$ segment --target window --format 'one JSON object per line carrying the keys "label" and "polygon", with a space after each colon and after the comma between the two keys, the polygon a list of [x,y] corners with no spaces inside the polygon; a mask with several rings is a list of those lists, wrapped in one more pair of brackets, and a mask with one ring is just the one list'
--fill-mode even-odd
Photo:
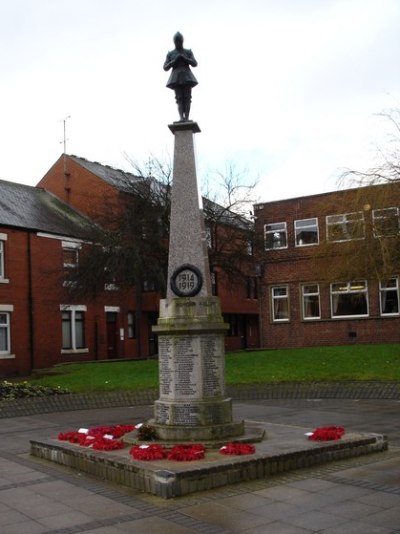
{"label": "window", "polygon": [[4,241],[2,240],[0,240],[0,279],[4,279],[5,278],[4,269],[4,263],[5,265],[4,258]]}
{"label": "window", "polygon": [[85,348],[85,316],[86,306],[69,306],[61,305],[62,319],[62,351],[73,351]]}
{"label": "window", "polygon": [[156,283],[152,280],[144,280],[142,284],[142,290],[145,292],[152,292],[156,291]]}
{"label": "window", "polygon": [[264,229],[265,231],[265,250],[280,249],[287,248],[287,225],[285,221],[280,223],[274,223],[265,225]]}
{"label": "window", "polygon": [[63,255],[63,263],[64,267],[69,268],[74,268],[78,266],[79,260],[79,249],[81,248],[81,244],[79,243],[63,241],[62,243]]}
{"label": "window", "polygon": [[133,339],[136,337],[135,326],[136,319],[135,312],[128,312],[127,316],[128,330],[128,339]]}
{"label": "window", "polygon": [[272,317],[274,322],[289,321],[289,305],[288,286],[286,285],[271,287],[272,305]]}
{"label": "window", "polygon": [[319,284],[303,284],[302,287],[302,300],[303,318],[307,320],[314,319],[320,319],[320,303]]}
{"label": "window", "polygon": [[372,211],[373,225],[374,237],[386,237],[395,236],[399,234],[399,210],[396,206],[391,208],[377,209]]}
{"label": "window", "polygon": [[247,288],[246,295],[248,299],[256,299],[258,298],[257,291],[257,281],[256,277],[247,277]]}
{"label": "window", "polygon": [[364,217],[362,212],[351,213],[338,215],[330,215],[326,217],[327,231],[327,240],[333,242],[338,242],[356,239],[363,239],[365,235],[364,222]]}
{"label": "window", "polygon": [[380,305],[381,315],[399,315],[399,288],[398,279],[399,278],[395,277],[384,281],[380,281],[379,287],[380,291]]}
{"label": "window", "polygon": [[237,337],[239,334],[238,316],[235,314],[225,314],[224,317],[224,321],[229,324],[229,328],[227,332],[227,336],[230,337]]}
{"label": "window", "polygon": [[0,312],[0,355],[6,355],[10,354],[10,313]]}
{"label": "window", "polygon": [[366,316],[368,316],[368,289],[366,281],[352,281],[354,282],[342,283],[335,283],[331,284],[331,303],[332,317]]}
{"label": "window", "polygon": [[319,244],[318,219],[316,218],[311,218],[307,219],[299,220],[295,221],[295,243],[297,247]]}
{"label": "window", "polygon": [[1,233],[0,234],[0,282],[3,283],[8,283],[8,280],[4,277],[6,276],[5,271],[5,244],[8,238],[7,234]]}

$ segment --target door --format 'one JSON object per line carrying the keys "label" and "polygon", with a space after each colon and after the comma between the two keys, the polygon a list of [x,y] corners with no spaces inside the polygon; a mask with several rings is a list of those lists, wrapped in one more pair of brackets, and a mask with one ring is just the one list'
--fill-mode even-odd
{"label": "door", "polygon": [[118,337],[117,318],[118,314],[115,312],[106,312],[107,339],[107,359],[113,359],[118,358],[119,353],[118,348]]}

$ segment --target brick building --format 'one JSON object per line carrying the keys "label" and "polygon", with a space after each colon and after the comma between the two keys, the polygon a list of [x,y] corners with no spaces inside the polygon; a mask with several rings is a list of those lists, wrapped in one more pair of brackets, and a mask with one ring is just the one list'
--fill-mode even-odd
{"label": "brick building", "polygon": [[[72,298],[66,283],[66,272],[75,268],[85,247],[89,247],[93,228],[96,222],[104,222],[104,211],[118,209],[121,191],[134,176],[112,168],[72,156],[62,156],[35,188],[0,180],[0,376],[29,374],[32,369],[47,367],[60,362],[120,358],[150,357],[157,354],[157,340],[151,328],[157,322],[160,296],[151,286],[143,288],[141,296],[141,312],[137,321],[137,303],[134,289],[120,291],[111,284],[104,287],[104,291],[93,299]],[[226,341],[228,350],[259,346],[257,294],[252,289],[255,284],[237,283],[234,288],[224,280],[223,273],[214,273],[214,288],[221,298],[223,311],[230,326]]]}
{"label": "brick building", "polygon": [[[104,225],[104,212],[111,209],[117,209],[120,204],[120,196],[129,187],[129,183],[138,179],[133,174],[105,165],[72,155],[62,155],[39,182],[38,186],[50,191],[71,206]],[[260,342],[259,335],[258,303],[253,276],[249,276],[248,282],[240,281],[233,285],[226,280],[222,273],[213,273],[214,288],[221,301],[221,306],[225,319],[230,326],[226,339],[226,349],[231,350],[258,347]],[[144,288],[147,301],[143,322],[142,330],[145,334],[143,341],[144,345],[143,356],[147,356],[155,353],[157,341],[151,331],[151,327],[157,321],[160,295],[150,288]],[[249,275],[254,274],[251,260]],[[137,357],[137,350],[130,354]]]}
{"label": "brick building", "polygon": [[339,274],[341,265],[368,260],[357,252],[365,249],[368,240],[371,250],[379,242],[385,240],[398,248],[399,229],[400,183],[392,183],[266,203],[255,204],[256,234],[263,236],[264,246],[259,258],[261,326],[262,346],[269,348],[316,346],[355,343],[396,343],[400,341],[399,288],[399,275],[398,268],[379,279],[374,272],[381,269],[367,269],[364,275],[348,279]]}
{"label": "brick building", "polygon": [[[119,193],[127,179],[126,173],[78,158],[62,156],[36,188],[0,180],[0,376],[27,375],[35,368],[47,367],[61,362],[121,358],[150,357],[157,354],[157,340],[151,328],[157,322],[160,296],[152,287],[145,288],[141,296],[141,313],[138,332],[136,317],[136,298],[134,290],[120,291],[111,284],[94,299],[72,299],[65,280],[66,271],[75,268],[84,247],[91,247],[90,239],[95,221],[103,220],[102,213],[114,203],[118,205]],[[218,280],[218,293],[222,298],[223,310],[230,325],[226,343],[228,350],[259,345],[257,306],[256,294],[247,294],[246,283],[228,290],[222,275]]]}
{"label": "brick building", "polygon": [[0,180],[0,375],[27,374],[35,367],[44,367],[78,353],[85,358],[92,344],[90,336],[84,337],[83,330],[88,330],[93,322],[93,314],[86,314],[87,306],[65,300],[62,281],[62,275],[66,254],[76,253],[91,229],[91,222],[51,194],[41,189]]}

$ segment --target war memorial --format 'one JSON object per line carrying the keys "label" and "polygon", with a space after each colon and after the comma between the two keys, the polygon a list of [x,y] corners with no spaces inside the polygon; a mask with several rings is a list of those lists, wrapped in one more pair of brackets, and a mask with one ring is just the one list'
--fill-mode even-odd
{"label": "war memorial", "polygon": [[[234,420],[232,402],[226,392],[224,366],[225,357],[224,338],[227,327],[222,318],[218,297],[212,296],[203,217],[199,202],[194,143],[194,135],[201,133],[198,123],[189,119],[193,87],[198,83],[190,68],[198,66],[192,51],[183,47],[183,36],[178,32],[174,37],[175,48],[167,54],[163,70],[172,71],[166,87],[174,90],[180,119],[168,126],[174,137],[173,179],[172,192],[167,295],[161,302],[158,323],[154,328],[159,340],[159,398],[155,401],[153,418],[146,423],[154,430],[152,442],[167,449],[179,444],[186,446],[200,444],[206,452],[202,459],[184,462],[164,458],[144,461],[132,459],[127,448],[110,451],[95,450],[57,440],[55,436],[31,442],[31,454],[98,477],[166,498],[179,496],[247,480],[267,477],[277,473],[368,453],[381,451],[387,449],[387,438],[378,434],[364,434],[348,432],[335,441],[309,441],[305,435],[308,428]],[[253,444],[252,455],[222,455],[220,449],[228,444],[247,444]],[[125,444],[147,448],[149,444],[139,439],[136,430],[123,436]]]}

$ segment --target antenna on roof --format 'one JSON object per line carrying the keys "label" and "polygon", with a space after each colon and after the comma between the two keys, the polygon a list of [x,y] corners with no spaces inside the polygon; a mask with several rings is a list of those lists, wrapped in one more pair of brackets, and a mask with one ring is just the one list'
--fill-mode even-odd
{"label": "antenna on roof", "polygon": [[62,120],[63,122],[63,139],[64,140],[59,143],[63,143],[63,161],[64,183],[64,189],[66,193],[66,201],[69,203],[70,190],[70,186],[69,179],[70,174],[67,169],[66,145],[67,140],[68,140],[66,136],[66,121],[72,117],[69,115]]}
{"label": "antenna on roof", "polygon": [[66,145],[68,138],[67,140],[66,133],[66,124],[67,120],[71,118],[71,115],[68,115],[68,116],[63,119],[62,118],[63,126],[63,141],[60,141],[60,143],[63,143],[63,150],[64,156],[66,153]]}

